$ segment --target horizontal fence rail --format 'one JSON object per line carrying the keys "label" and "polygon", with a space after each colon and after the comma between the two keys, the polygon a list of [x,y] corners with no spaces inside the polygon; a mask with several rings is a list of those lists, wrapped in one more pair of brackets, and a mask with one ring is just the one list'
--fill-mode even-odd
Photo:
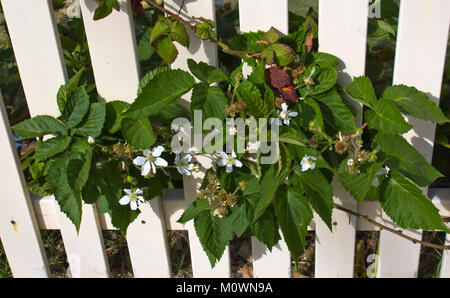
{"label": "horizontal fence rail", "polygon": [[[115,230],[108,215],[98,213],[95,205],[83,205],[83,216],[79,234],[61,210],[53,197],[37,197],[28,193],[3,103],[1,103],[0,139],[2,190],[0,200],[0,235],[14,277],[49,277],[49,269],[39,230],[61,230],[63,240],[72,277],[109,277],[110,273],[101,230]],[[67,79],[67,73],[53,12],[52,0],[1,0],[26,99],[32,116],[44,114],[57,115],[56,91]],[[193,277],[231,277],[229,247],[213,269],[200,244],[192,222],[181,224],[177,221],[188,205],[195,199],[205,169],[211,165],[211,158],[200,159],[203,170],[183,180],[183,189],[169,189],[163,197],[153,199],[148,205],[140,206],[141,214],[128,228],[127,241],[134,277],[170,277],[171,272],[166,230],[188,230]],[[450,19],[450,0],[401,0],[393,83],[411,85],[427,92],[438,104],[440,95]],[[131,102],[135,97],[141,75],[138,58],[133,15],[129,0],[119,0],[120,9],[103,20],[93,21],[93,14],[98,4],[92,0],[80,0],[82,17],[84,22],[94,77],[99,95],[107,101],[120,99]],[[367,24],[369,0],[319,0],[319,50],[333,54],[340,59],[339,83],[344,86],[355,76],[365,75]],[[315,217],[308,229],[316,232],[315,277],[353,277],[356,231],[379,231],[377,227],[341,211],[333,211],[333,234],[319,217]],[[377,277],[417,277],[420,246],[385,231],[380,231],[377,265]],[[288,0],[238,0],[240,31],[266,30],[273,26],[283,33],[288,33]],[[291,277],[291,257],[284,242],[280,242],[270,253],[257,239],[252,239],[253,277]],[[192,38],[189,49],[178,47],[179,57],[171,67],[187,69],[186,60],[190,58],[217,66],[219,62],[216,44]],[[204,17],[215,20],[215,0],[165,0],[165,7],[184,16]],[[417,128],[404,136],[412,144],[430,161],[433,153],[435,125],[408,118]],[[390,219],[382,212],[378,202],[368,201],[358,204],[342,189],[336,188],[335,202],[390,226]],[[423,189],[443,216],[450,216],[450,189]],[[440,277],[450,277],[450,253],[444,251],[440,271]],[[189,106],[189,94],[180,99],[180,103]],[[420,238],[423,231],[407,231],[416,238]],[[450,235],[446,235],[446,243],[450,245]],[[354,120],[361,123],[360,117]]]}

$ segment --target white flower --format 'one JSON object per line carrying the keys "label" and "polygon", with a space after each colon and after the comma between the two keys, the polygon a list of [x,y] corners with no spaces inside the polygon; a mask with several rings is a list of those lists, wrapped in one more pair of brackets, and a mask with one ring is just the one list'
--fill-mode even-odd
{"label": "white flower", "polygon": [[312,77],[314,74],[316,70],[314,67],[308,77],[304,79],[304,83],[307,85],[314,85],[314,81],[313,81]]}
{"label": "white flower", "polygon": [[229,128],[228,131],[229,135],[232,136],[236,135],[237,133],[237,128],[234,126],[233,126]]}
{"label": "white flower", "polygon": [[66,13],[67,17],[72,18],[80,18],[81,16],[81,9],[80,5],[79,0],[66,0],[66,3],[71,3],[67,8]]}
{"label": "white flower", "polygon": [[180,154],[176,154],[175,163],[175,165],[180,174],[182,174],[190,176],[191,174],[191,172],[194,168],[194,164],[192,163],[190,163],[192,159],[192,155],[188,154],[185,155],[181,158]]}
{"label": "white flower", "polygon": [[288,106],[286,103],[282,103],[281,108],[283,109],[280,111],[278,111],[278,123],[280,126],[284,123],[285,125],[289,125],[291,117],[295,117],[299,114],[297,112],[293,112],[288,110]]}
{"label": "white flower", "polygon": [[94,138],[91,136],[89,136],[87,140],[89,144],[94,144],[95,142]]}
{"label": "white flower", "polygon": [[314,169],[315,167],[316,162],[317,158],[313,156],[310,156],[306,155],[301,159],[302,172],[306,171],[310,169]]}
{"label": "white flower", "polygon": [[221,158],[222,158],[217,164],[220,166],[226,166],[226,171],[227,173],[231,173],[233,170],[233,166],[240,167],[238,168],[242,167],[242,163],[238,160],[236,158],[236,154],[233,150],[230,156],[227,153],[223,152],[220,153]]}
{"label": "white flower", "polygon": [[142,190],[138,188],[134,189],[124,189],[124,192],[127,194],[119,200],[119,205],[125,205],[130,204],[131,211],[132,210],[136,210],[138,207],[138,203],[140,202],[144,202],[144,197],[142,196],[143,192],[143,190]]}
{"label": "white flower", "polygon": [[163,146],[158,146],[152,150],[148,149],[144,150],[143,153],[144,156],[140,156],[136,157],[133,161],[134,164],[138,166],[142,166],[141,171],[142,176],[147,176],[150,172],[151,171],[154,175],[156,172],[156,166],[166,167],[168,165],[167,161],[160,157],[161,153],[163,152],[164,148]]}

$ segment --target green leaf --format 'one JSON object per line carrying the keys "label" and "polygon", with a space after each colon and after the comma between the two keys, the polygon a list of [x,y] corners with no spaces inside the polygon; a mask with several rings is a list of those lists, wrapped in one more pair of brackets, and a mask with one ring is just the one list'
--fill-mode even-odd
{"label": "green leaf", "polygon": [[137,95],[138,96],[140,96],[142,92],[144,87],[153,79],[155,75],[161,72],[167,71],[171,69],[170,66],[166,65],[163,65],[151,70],[144,75],[140,81],[138,88]]}
{"label": "green leaf", "polygon": [[105,120],[106,108],[106,104],[101,102],[91,104],[89,111],[88,116],[79,126],[73,129],[73,134],[76,134],[87,137],[90,136],[94,137],[98,137],[102,131]]}
{"label": "green leaf", "polygon": [[279,232],[278,225],[274,210],[273,205],[269,205],[265,210],[263,214],[255,221],[251,223],[250,227],[251,231],[256,238],[260,241],[265,244],[270,251],[272,250],[273,246],[275,246],[281,238]]}
{"label": "green leaf", "polygon": [[227,81],[228,79],[224,72],[220,69],[213,66],[211,66],[203,62],[198,63],[192,59],[188,59],[188,61],[187,61],[189,69],[193,75],[201,81],[210,84],[217,82]]}
{"label": "green leaf", "polygon": [[279,141],[282,142],[291,144],[299,146],[307,146],[309,140],[305,134],[301,131],[287,126],[286,128],[285,126],[283,133],[281,133],[279,137]]}
{"label": "green leaf", "polygon": [[131,210],[128,204],[123,206],[119,205],[116,209],[111,212],[111,222],[113,226],[120,230],[124,232],[126,232],[129,225],[130,224],[137,218],[140,213],[139,209],[135,210]]}
{"label": "green leaf", "polygon": [[377,130],[384,133],[403,134],[410,130],[412,126],[406,122],[400,111],[395,104],[391,100],[382,98],[373,106],[373,110],[367,110],[365,113],[365,119],[367,123],[369,128]]}
{"label": "green leaf", "polygon": [[99,20],[104,18],[110,14],[112,13],[113,8],[118,11],[120,11],[120,6],[118,0],[99,0],[96,2],[99,2],[99,6],[95,9],[94,16],[93,20]]}
{"label": "green leaf", "polygon": [[58,91],[57,96],[57,102],[59,110],[62,116],[66,114],[65,109],[66,104],[70,95],[76,90],[79,82],[84,71],[84,69],[82,69],[79,71],[73,76],[69,79],[65,85],[61,85]]}
{"label": "green leaf", "polygon": [[105,127],[108,132],[113,134],[117,132],[120,128],[121,127],[121,123],[124,117],[123,114],[125,112],[129,109],[130,105],[129,103],[121,101],[111,101],[106,103],[106,112]]}
{"label": "green leaf", "polygon": [[356,129],[354,120],[353,115],[350,111],[345,105],[342,101],[338,93],[334,91],[331,91],[324,94],[317,96],[312,97],[318,102],[321,109],[324,121],[329,125],[336,130],[344,132],[347,131],[355,131]]}
{"label": "green leaf", "polygon": [[321,52],[312,52],[313,59],[313,63],[320,66],[321,67],[330,67],[332,68],[339,65],[339,62],[337,58],[333,55],[327,53]]}
{"label": "green leaf", "polygon": [[65,119],[68,119],[67,124],[70,129],[76,126],[81,122],[88,111],[90,106],[89,97],[84,87],[78,87],[69,97],[64,110],[66,114],[68,112],[71,114]]}
{"label": "green leaf", "polygon": [[170,70],[158,73],[142,88],[142,92],[131,106],[131,109],[126,114],[129,118],[137,119],[157,114],[162,109],[179,98],[186,93],[191,90],[195,83],[195,79],[188,73],[182,70]]}
{"label": "green leaf", "polygon": [[[95,167],[95,177],[97,185],[98,192],[100,196],[98,204],[99,212],[102,213],[110,213],[110,214],[120,206],[118,202],[119,202],[120,198],[124,195],[123,191],[124,187],[123,182],[119,168],[119,161],[112,161],[105,164],[100,167]],[[129,210],[129,206],[127,206]]]}
{"label": "green leaf", "polygon": [[222,256],[225,249],[228,243],[232,238],[232,228],[227,218],[220,218],[216,216],[213,216],[210,210],[204,210],[194,221],[194,225],[197,235],[204,250],[207,254],[210,261],[212,268],[218,261]]}
{"label": "green leaf", "polygon": [[203,114],[203,121],[209,118],[217,118],[223,120],[227,118],[226,107],[228,100],[221,89],[216,86],[210,86],[205,83],[199,83],[195,85],[192,93],[190,109],[191,109],[191,119],[194,119],[194,110],[202,110]]}
{"label": "green leaf", "polygon": [[216,34],[214,30],[215,26],[215,22],[211,21],[212,20],[207,20],[203,18],[196,18],[199,19],[203,19],[203,22],[195,25],[194,29],[194,33],[197,37],[205,40],[213,38],[217,37],[216,36]]}
{"label": "green leaf", "polygon": [[191,203],[191,204],[177,221],[178,222],[183,224],[196,217],[202,212],[205,210],[209,209],[209,200],[207,199],[196,199],[196,200]]}
{"label": "green leaf", "polygon": [[377,99],[374,88],[373,88],[372,84],[368,78],[364,76],[355,77],[353,81],[348,85],[344,89],[347,94],[353,99],[369,107],[373,107],[377,103]]}
{"label": "green leaf", "polygon": [[309,131],[309,125],[311,121],[315,121],[320,128],[324,129],[324,122],[322,112],[319,105],[316,101],[311,98],[307,97],[299,102],[296,106],[298,112],[297,116],[293,118],[304,130]]}
{"label": "green leaf", "polygon": [[261,43],[255,43],[258,41],[264,40],[264,32],[260,31],[258,32],[246,32],[231,39],[228,42],[232,49],[240,51],[245,51],[251,54],[261,53],[265,49],[269,47],[265,44]]}
{"label": "green leaf", "polygon": [[150,59],[154,53],[154,50],[150,42],[150,38],[152,31],[153,28],[148,28],[144,33],[138,43],[138,48],[137,46],[139,61],[141,62],[146,61]]}
{"label": "green leaf", "polygon": [[155,138],[150,121],[146,118],[138,119],[137,120],[129,118],[124,118],[122,121],[122,126],[121,130],[124,137],[127,142],[136,149],[146,149],[151,147],[155,143]]}
{"label": "green leaf", "polygon": [[293,50],[292,48],[285,44],[277,43],[279,44],[273,44],[270,48],[273,52],[275,56],[275,63],[278,65],[282,66],[286,66],[290,64],[295,60],[296,54]]}
{"label": "green leaf", "polygon": [[[332,88],[336,84],[337,78],[337,73],[334,68],[324,67],[315,67],[316,70],[312,77],[314,82],[314,84],[310,86],[301,87],[299,90],[302,96],[303,97],[317,95],[325,92]],[[300,81],[302,81],[310,75],[313,69],[314,68],[310,68],[304,72],[300,78]]]}
{"label": "green leaf", "polygon": [[288,188],[285,184],[279,188],[275,197],[275,211],[279,225],[283,233],[283,237],[294,259],[297,260],[304,251],[306,243],[307,228],[313,217],[313,214],[307,199],[301,194]]}
{"label": "green leaf", "polygon": [[271,27],[268,31],[263,34],[265,40],[271,44],[275,44],[279,39],[281,35],[279,31],[273,27]]}
{"label": "green leaf", "polygon": [[410,87],[403,85],[396,85],[387,88],[384,92],[383,98],[393,100],[402,113],[421,119],[435,122],[441,124],[450,121],[442,112],[438,106],[423,92],[419,91],[414,87]]}
{"label": "green leaf", "polygon": [[396,224],[402,228],[406,228],[430,230],[449,230],[445,227],[439,214],[439,210],[434,206],[430,199],[425,196],[419,187],[396,171],[391,169],[390,172],[390,178],[385,180],[381,187],[380,193],[381,199],[381,206],[386,213]]}
{"label": "green leaf", "polygon": [[373,163],[363,162],[359,167],[359,172],[349,173],[347,169],[347,163],[349,158],[343,160],[339,167],[337,171],[338,179],[343,187],[360,203],[362,203],[366,196],[374,179],[375,179],[377,171],[381,168],[384,162]]}
{"label": "green leaf", "polygon": [[78,232],[81,222],[81,208],[82,204],[81,197],[81,188],[79,188],[79,183],[82,179],[77,175],[79,175],[85,161],[83,154],[77,152],[69,153],[54,160],[48,172],[47,181],[52,187],[54,191],[56,201],[57,201],[62,211],[65,213],[75,226]]}
{"label": "green leaf", "polygon": [[392,169],[396,170],[413,181],[420,186],[429,186],[435,179],[444,176],[440,173],[429,164],[421,154],[402,137],[398,135],[379,133],[375,136],[373,147],[379,149],[386,155],[387,159],[386,164]]}
{"label": "green leaf", "polygon": [[168,64],[172,64],[175,60],[178,54],[178,49],[177,51],[176,47],[172,41],[169,36],[164,36],[159,38],[155,41],[152,44],[155,50],[162,59],[162,60]]}
{"label": "green leaf", "polygon": [[231,214],[229,215],[231,223],[233,230],[237,237],[241,237],[247,229],[248,228],[250,223],[247,216],[246,209],[244,205],[235,205],[232,209]]}
{"label": "green leaf", "polygon": [[299,178],[298,181],[301,185],[294,185],[299,190],[304,190],[308,199],[310,203],[314,209],[331,230],[332,227],[331,223],[332,221],[331,217],[333,208],[333,189],[331,185],[319,169],[312,169],[302,172],[296,172]]}
{"label": "green leaf", "polygon": [[34,117],[30,119],[25,120],[20,123],[13,126],[12,129],[17,135],[25,139],[40,137],[51,134],[60,135],[67,135],[67,130],[62,122],[50,116],[44,115],[40,115]]}
{"label": "green leaf", "polygon": [[236,94],[238,99],[244,101],[246,105],[246,110],[257,118],[267,117],[273,111],[273,106],[269,105],[268,101],[264,100],[261,96],[259,89],[255,85],[249,81],[243,81],[236,90]]}
{"label": "green leaf", "polygon": [[189,48],[190,43],[190,39],[188,34],[187,33],[185,25],[173,18],[171,21],[169,30],[169,36],[172,40],[177,42],[181,45],[187,48]]}
{"label": "green leaf", "polygon": [[66,150],[70,143],[73,137],[67,136],[60,136],[53,138],[49,139],[44,142],[39,141],[36,145],[36,149],[34,157],[37,161],[43,161],[53,156]]}
{"label": "green leaf", "polygon": [[170,23],[169,19],[162,16],[158,16],[158,18],[152,30],[150,37],[150,42],[153,46],[153,43],[157,40],[162,37],[166,37],[169,35],[170,29]]}
{"label": "green leaf", "polygon": [[255,221],[261,216],[272,201],[274,197],[278,185],[275,176],[275,171],[272,165],[265,173],[260,181],[261,193],[259,200],[254,208],[254,212],[253,221]]}

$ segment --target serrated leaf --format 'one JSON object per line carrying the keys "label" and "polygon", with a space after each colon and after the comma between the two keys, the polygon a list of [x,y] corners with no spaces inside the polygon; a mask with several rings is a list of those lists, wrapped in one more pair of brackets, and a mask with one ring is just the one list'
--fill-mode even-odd
{"label": "serrated leaf", "polygon": [[291,144],[299,146],[307,146],[309,140],[305,134],[301,131],[295,129],[291,127],[285,127],[283,132],[281,133],[279,137],[279,141],[282,142]]}
{"label": "serrated leaf", "polygon": [[71,128],[75,127],[81,122],[88,111],[90,106],[89,97],[84,87],[79,87],[70,95],[66,103],[65,110],[64,108],[65,113],[68,113],[66,118],[68,127]]}
{"label": "serrated leaf", "polygon": [[59,110],[61,114],[61,115],[65,114],[65,107],[69,97],[77,88],[79,82],[84,71],[84,69],[82,69],[79,71],[73,76],[69,79],[65,85],[61,85],[58,91],[57,96],[57,102]]}
{"label": "serrated leaf", "polygon": [[316,101],[308,97],[303,100],[299,102],[296,106],[299,115],[293,118],[303,129],[308,131],[310,122],[313,121],[324,131],[324,122],[321,109],[319,105]]}
{"label": "serrated leaf", "polygon": [[419,187],[396,171],[391,169],[390,172],[390,178],[385,180],[381,186],[380,195],[381,206],[388,216],[399,226],[406,229],[406,228],[430,230],[449,230],[445,227],[439,214],[439,210],[434,206],[430,199],[425,196]]}
{"label": "serrated leaf", "polygon": [[216,86],[210,86],[205,83],[199,83],[195,85],[192,93],[190,110],[191,108],[191,119],[194,119],[194,110],[202,110],[204,115],[203,119],[205,120],[209,118],[217,118],[221,120],[227,119],[226,107],[228,100],[221,89]]}
{"label": "serrated leaf", "polygon": [[99,5],[95,10],[93,19],[95,20],[99,20],[104,18],[110,14],[111,14],[113,9],[120,11],[120,6],[118,2],[118,0],[99,0]]}
{"label": "serrated leaf", "polygon": [[367,123],[369,128],[378,130],[379,131],[385,133],[402,134],[407,132],[414,126],[412,126],[406,122],[400,111],[392,101],[387,99],[382,98],[374,105],[372,110],[366,110],[365,115],[365,119]]}
{"label": "serrated leaf", "polygon": [[44,142],[40,141],[36,143],[36,146],[34,158],[38,161],[43,161],[53,156],[66,150],[72,139],[72,137],[68,136],[61,136],[49,139]]}
{"label": "serrated leaf", "polygon": [[167,71],[171,69],[170,66],[166,65],[164,65],[159,67],[158,67],[148,72],[144,75],[140,81],[138,88],[137,95],[138,97],[142,93],[143,89],[155,76],[157,74],[161,72]]}
{"label": "serrated leaf", "polygon": [[205,22],[197,24],[196,24],[194,28],[194,34],[197,35],[195,36],[204,40],[209,40],[207,39],[215,38],[217,35],[215,31],[213,30],[215,26],[215,23],[213,22]]}
{"label": "serrated leaf", "polygon": [[431,166],[419,152],[402,137],[398,135],[379,133],[375,135],[373,147],[382,151],[387,156],[386,164],[392,169],[396,170],[413,181],[420,186],[429,186],[435,179],[444,176]]}
{"label": "serrated leaf", "polygon": [[105,127],[108,132],[113,134],[115,133],[120,129],[122,120],[124,119],[123,113],[129,109],[130,105],[129,103],[121,101],[111,101],[106,103],[106,110]]}
{"label": "serrated leaf", "polygon": [[172,40],[177,42],[181,45],[187,48],[189,48],[190,43],[190,39],[188,34],[187,33],[185,25],[175,19],[172,19],[169,28],[169,36]]}
{"label": "serrated leaf", "polygon": [[196,217],[202,212],[205,210],[209,209],[209,200],[207,199],[196,199],[196,200],[192,202],[188,208],[186,209],[182,215],[176,222],[183,223],[183,224]]}
{"label": "serrated leaf", "polygon": [[210,84],[217,82],[227,81],[228,79],[224,72],[220,69],[213,66],[211,66],[203,62],[198,63],[192,59],[188,59],[188,61],[187,61],[189,69],[194,76],[201,81]]}
{"label": "serrated leaf", "polygon": [[245,206],[243,205],[235,205],[232,209],[231,214],[229,215],[233,230],[237,237],[241,237],[247,229],[249,226],[249,222]]}
{"label": "serrated leaf", "polygon": [[296,186],[301,188],[299,190],[304,190],[309,201],[311,205],[318,214],[331,230],[332,226],[331,223],[332,219],[331,218],[333,207],[333,189],[331,185],[319,169],[312,169],[302,172],[296,172],[299,178],[298,181],[301,184]]}
{"label": "serrated leaf", "polygon": [[[336,83],[337,79],[337,73],[334,68],[324,67],[315,67],[316,70],[312,77],[315,84],[309,86],[301,87],[299,90],[303,98],[304,97],[309,96],[318,95],[327,91],[333,87]],[[300,79],[302,81],[310,75],[313,69],[314,68],[310,68],[303,73]]]}
{"label": "serrated leaf", "polygon": [[117,208],[110,213],[111,217],[111,222],[113,226],[120,230],[124,232],[126,232],[129,225],[130,224],[137,218],[140,213],[139,209],[135,210],[131,210],[129,206],[130,205],[119,205]]}
{"label": "serrated leaf", "polygon": [[271,252],[274,245],[275,246],[281,238],[279,231],[278,225],[274,210],[273,205],[269,205],[264,212],[257,220],[250,224],[251,231],[256,238],[260,241],[265,244]]}
{"label": "serrated leaf", "polygon": [[275,63],[278,65],[282,66],[286,66],[290,64],[295,60],[296,54],[293,50],[292,48],[285,44],[277,43],[279,44],[274,44],[269,48],[274,52],[275,58]]}
{"label": "serrated leaf", "polygon": [[141,62],[145,61],[151,58],[154,52],[154,50],[150,42],[150,38],[152,31],[153,28],[148,28],[144,33],[138,43],[138,48],[137,46],[139,61]]}
{"label": "serrated leaf", "polygon": [[98,207],[100,213],[111,213],[120,206],[118,202],[119,202],[120,198],[124,195],[123,190],[124,188],[123,181],[120,170],[118,169],[118,165],[119,161],[112,161],[105,164],[100,167],[95,167],[95,177],[97,185],[98,192],[100,196],[99,198]]}
{"label": "serrated leaf", "polygon": [[271,44],[273,44],[277,42],[281,35],[281,34],[278,30],[273,27],[271,27],[268,31],[263,34],[265,40]]}
{"label": "serrated leaf", "polygon": [[347,164],[348,158],[343,160],[339,167],[337,171],[338,180],[344,188],[346,190],[360,203],[362,203],[366,196],[376,176],[377,171],[381,168],[384,162],[372,163],[365,162],[361,164],[358,168],[359,172],[349,173],[347,169]]}
{"label": "serrated leaf", "polygon": [[313,217],[313,214],[307,199],[301,194],[288,188],[286,185],[284,185],[278,189],[275,198],[275,211],[278,223],[282,231],[284,239],[295,261],[297,260],[304,251],[306,243],[307,228]]}
{"label": "serrated leaf", "polygon": [[450,121],[442,112],[438,106],[423,92],[419,91],[414,87],[410,87],[403,85],[397,85],[386,88],[382,97],[391,100],[395,103],[402,113],[421,119],[435,122],[440,124]]}
{"label": "serrated leaf", "polygon": [[354,120],[353,115],[350,111],[345,105],[342,101],[338,93],[334,91],[330,91],[330,92],[313,97],[318,103],[321,109],[324,121],[333,128],[338,131],[344,132],[347,131],[355,131],[356,129]]}
{"label": "serrated leaf", "polygon": [[349,96],[356,101],[361,103],[369,107],[373,107],[377,103],[377,99],[374,88],[373,88],[372,84],[368,78],[364,76],[355,77],[353,81],[348,85],[344,89]]}
{"label": "serrated leaf", "polygon": [[228,243],[232,238],[232,228],[227,218],[220,218],[212,214],[210,210],[204,210],[194,221],[194,225],[197,235],[204,250],[207,254],[209,258],[212,268],[219,261],[222,256],[225,249]]}
{"label": "serrated leaf", "polygon": [[339,65],[339,60],[333,55],[327,53],[321,52],[314,52],[312,53],[313,59],[313,63],[320,66],[321,67],[334,67],[338,65]]}
{"label": "serrated leaf", "polygon": [[274,167],[272,165],[264,174],[260,182],[261,194],[259,199],[254,209],[253,222],[257,220],[261,216],[272,201],[276,192],[277,184]]}
{"label": "serrated leaf", "polygon": [[62,122],[50,116],[44,115],[40,115],[34,117],[30,119],[25,120],[13,126],[12,129],[17,135],[25,139],[40,137],[51,134],[60,135],[67,135],[67,130]]}
{"label": "serrated leaf", "polygon": [[105,120],[106,110],[105,103],[101,102],[91,104],[87,118],[77,127],[73,129],[73,134],[76,134],[87,137],[91,136],[94,137],[98,137],[102,131]]}
{"label": "serrated leaf", "polygon": [[162,109],[179,98],[186,93],[191,90],[195,83],[195,79],[188,73],[182,70],[170,70],[158,73],[142,88],[142,92],[131,106],[130,110],[125,115],[131,118],[137,119],[149,116],[155,115]]}
{"label": "serrated leaf", "polygon": [[261,118],[270,115],[271,111],[273,110],[273,106],[269,106],[268,102],[262,98],[259,90],[254,84],[249,81],[245,81],[238,85],[236,92],[237,98],[244,101],[246,105],[246,110],[257,118]]}
{"label": "serrated leaf", "polygon": [[123,135],[125,139],[130,145],[136,149],[147,149],[151,147],[155,142],[155,138],[151,124],[148,118],[137,119],[137,120],[129,118],[124,118],[122,121],[121,130]]}
{"label": "serrated leaf", "polygon": [[159,38],[168,36],[168,35],[170,31],[169,25],[170,27],[170,23],[168,19],[162,16],[158,16],[158,18],[154,26],[153,27],[150,37],[150,43],[153,45],[154,42],[159,39]]}

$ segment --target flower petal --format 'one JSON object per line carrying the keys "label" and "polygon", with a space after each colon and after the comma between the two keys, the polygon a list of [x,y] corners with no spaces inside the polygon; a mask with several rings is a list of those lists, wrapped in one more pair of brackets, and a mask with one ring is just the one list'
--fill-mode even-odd
{"label": "flower petal", "polygon": [[124,189],[124,192],[129,195],[133,194],[132,193],[132,190],[130,189]]}
{"label": "flower petal", "polygon": [[131,200],[130,205],[131,210],[136,210],[138,207],[137,201],[132,201]]}
{"label": "flower petal", "polygon": [[135,192],[135,194],[143,194],[143,190],[138,188],[137,188]]}
{"label": "flower petal", "polygon": [[143,156],[139,156],[137,157],[133,160],[133,164],[138,165],[136,166],[141,166],[148,160]]}
{"label": "flower petal", "polygon": [[158,146],[152,150],[152,156],[155,157],[159,157],[163,151],[164,149],[164,147],[160,145]]}
{"label": "flower petal", "polygon": [[150,149],[146,149],[143,151],[143,155],[146,157],[150,156],[152,152]]}
{"label": "flower petal", "polygon": [[155,163],[152,162],[151,165],[151,169],[154,175],[155,173],[156,175],[156,168]]}
{"label": "flower petal", "polygon": [[283,112],[287,112],[288,107],[286,103],[282,103],[281,106]]}
{"label": "flower petal", "polygon": [[130,203],[131,199],[128,195],[123,196],[119,201],[119,204],[122,205],[126,205]]}
{"label": "flower petal", "polygon": [[147,176],[149,174],[151,167],[150,162],[147,161],[142,168],[141,175],[143,176]]}
{"label": "flower petal", "polygon": [[229,173],[231,173],[233,171],[233,167],[232,164],[227,164],[226,168],[226,172]]}
{"label": "flower petal", "polygon": [[228,158],[228,154],[224,152],[221,152],[219,153],[222,159],[227,159]]}
{"label": "flower petal", "polygon": [[239,167],[239,168],[242,167],[242,162],[238,160],[234,160],[234,166]]}
{"label": "flower petal", "polygon": [[168,166],[168,162],[162,158],[158,157],[157,157],[154,162],[155,165],[157,166],[166,167]]}

